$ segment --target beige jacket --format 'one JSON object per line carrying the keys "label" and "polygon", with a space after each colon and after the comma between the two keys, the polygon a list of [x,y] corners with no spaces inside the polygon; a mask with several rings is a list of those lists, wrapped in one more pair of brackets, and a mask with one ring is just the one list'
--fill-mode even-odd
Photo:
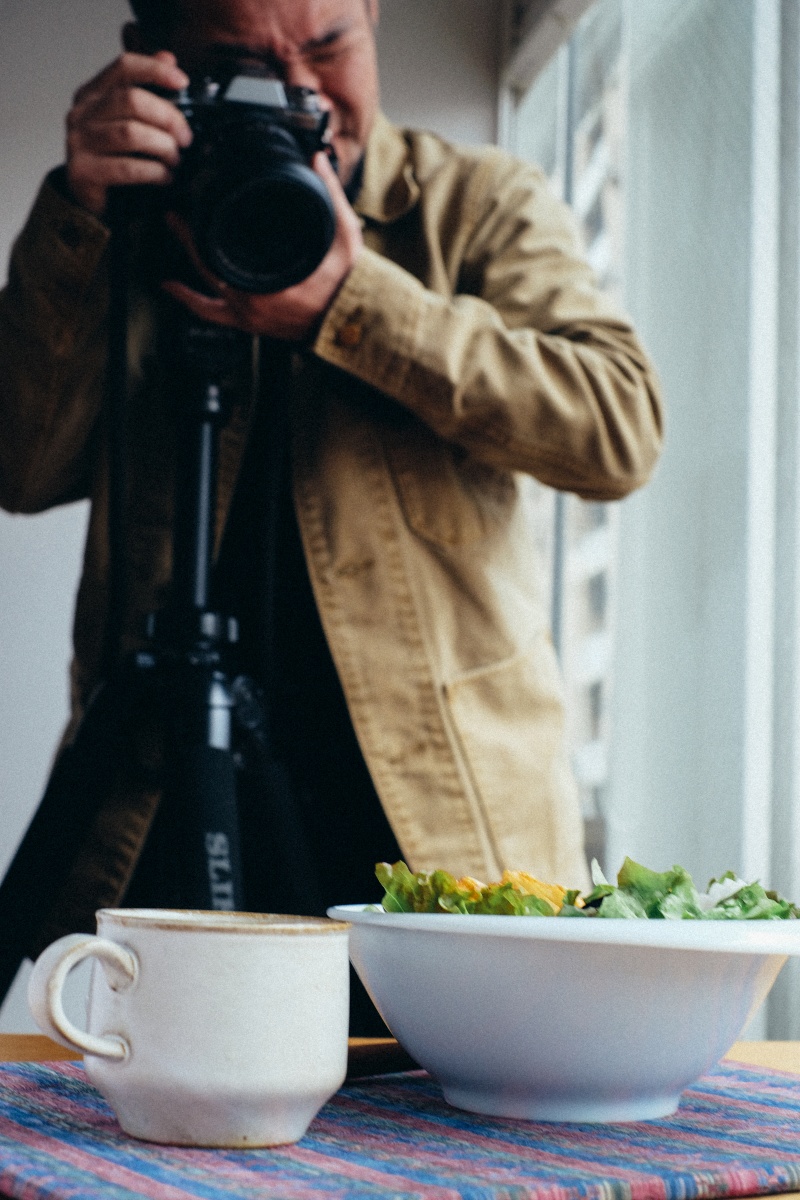
{"label": "beige jacket", "polygon": [[[615,499],[646,482],[662,441],[660,402],[652,368],[627,319],[600,294],[578,250],[571,217],[552,197],[542,174],[495,149],[455,149],[431,134],[399,131],[379,117],[370,142],[358,208],[367,246],[327,314],[313,345],[295,354],[293,461],[296,507],[314,593],[361,747],[403,853],[416,869],[438,867],[493,878],[505,867],[524,868],[569,885],[584,880],[580,814],[564,751],[561,689],[526,504],[523,474],[591,499]],[[107,230],[46,183],[13,255],[9,285],[0,297],[0,502],[10,510],[33,512],[89,494],[92,510],[75,622],[74,700],[76,716],[96,680],[107,598],[107,476],[101,384],[106,350]],[[130,647],[139,643],[142,615],[162,604],[170,576],[171,466],[169,400],[160,392],[153,297],[134,294],[130,341],[133,413]],[[120,899],[157,801],[121,789],[101,815],[49,932],[90,924],[93,907]],[[224,524],[247,434],[251,397],[244,395],[222,440],[219,531]]]}

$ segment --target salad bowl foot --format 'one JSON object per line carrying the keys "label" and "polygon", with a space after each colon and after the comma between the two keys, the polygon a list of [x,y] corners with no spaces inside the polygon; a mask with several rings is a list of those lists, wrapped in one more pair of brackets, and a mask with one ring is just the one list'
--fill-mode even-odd
{"label": "salad bowl foot", "polygon": [[678,1108],[680,1093],[632,1098],[620,1098],[554,1097],[545,1095],[527,1096],[448,1085],[443,1087],[445,1099],[454,1107],[482,1115],[542,1122],[599,1123],[629,1123],[663,1118],[673,1115]]}

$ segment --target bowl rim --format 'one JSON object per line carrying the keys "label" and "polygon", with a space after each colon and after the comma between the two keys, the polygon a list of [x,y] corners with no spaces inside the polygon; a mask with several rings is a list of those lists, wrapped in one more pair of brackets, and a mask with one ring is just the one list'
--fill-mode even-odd
{"label": "bowl rim", "polygon": [[549,917],[477,914],[397,913],[374,911],[374,905],[349,904],[332,906],[326,911],[329,918],[352,923],[351,939],[360,926],[400,931],[415,931],[436,935],[496,937],[581,944],[627,946],[723,953],[800,956],[800,920],[762,921],[721,921],[553,918]]}

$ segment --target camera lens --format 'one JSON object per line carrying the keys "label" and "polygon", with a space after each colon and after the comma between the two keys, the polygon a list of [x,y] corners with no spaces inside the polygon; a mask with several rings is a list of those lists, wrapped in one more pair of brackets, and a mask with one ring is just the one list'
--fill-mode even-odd
{"label": "camera lens", "polygon": [[323,183],[309,167],[297,164],[283,164],[228,194],[216,204],[205,238],[208,262],[214,272],[233,286],[249,291],[265,293],[279,291],[303,280],[315,270],[330,247],[335,232],[335,220],[330,199]]}
{"label": "camera lens", "polygon": [[255,293],[278,292],[307,278],[321,262],[330,247],[335,233],[335,213],[325,184],[308,165],[289,131],[254,117],[251,121],[225,124],[205,147],[202,168],[196,172],[190,186],[191,208],[190,220],[201,256],[212,271],[231,286]]}

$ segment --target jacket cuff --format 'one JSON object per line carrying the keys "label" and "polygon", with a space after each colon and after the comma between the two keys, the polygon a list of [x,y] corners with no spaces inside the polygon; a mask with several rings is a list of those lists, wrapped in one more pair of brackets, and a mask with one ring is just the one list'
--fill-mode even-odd
{"label": "jacket cuff", "polygon": [[320,358],[397,399],[401,397],[411,364],[420,352],[419,332],[424,323],[428,294],[425,288],[414,276],[368,248],[364,248],[326,315],[312,348]]}
{"label": "jacket cuff", "polygon": [[46,176],[17,245],[37,277],[55,296],[62,294],[74,302],[76,291],[80,294],[94,275],[105,252],[110,238],[110,231],[102,222],[69,199],[63,183],[63,167]]}

